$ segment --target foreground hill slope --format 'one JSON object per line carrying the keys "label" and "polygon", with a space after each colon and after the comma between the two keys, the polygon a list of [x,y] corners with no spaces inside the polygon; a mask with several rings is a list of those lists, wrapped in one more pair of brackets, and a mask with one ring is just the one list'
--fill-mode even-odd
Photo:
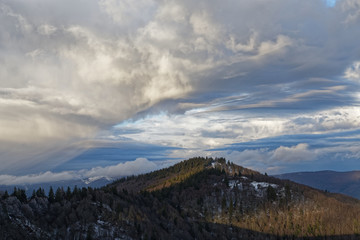
{"label": "foreground hill slope", "polygon": [[288,181],[270,177],[225,161],[225,159],[193,158],[175,165],[169,168],[138,176],[119,180],[101,189],[84,188],[64,191],[59,188],[53,196],[44,196],[40,191],[35,193],[31,199],[24,198],[20,191],[11,196],[4,196],[0,204],[0,239],[215,239],[358,239],[360,231],[360,204],[358,200],[346,196],[327,193]]}
{"label": "foreground hill slope", "polygon": [[288,179],[292,181],[310,186],[315,188],[344,194],[360,199],[360,171],[341,172],[331,171],[319,171],[315,172],[302,172],[288,173],[274,176],[283,179]]}

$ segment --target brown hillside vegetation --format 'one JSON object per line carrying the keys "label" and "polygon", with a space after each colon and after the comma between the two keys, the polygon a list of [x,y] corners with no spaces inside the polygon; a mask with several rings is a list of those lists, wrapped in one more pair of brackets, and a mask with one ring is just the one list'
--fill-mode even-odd
{"label": "brown hillside vegetation", "polygon": [[37,192],[29,199],[24,198],[21,190],[17,190],[10,196],[3,196],[0,207],[0,239],[174,239],[340,239],[360,239],[360,201],[343,195],[327,193],[288,181],[270,177],[225,161],[225,159],[193,158],[168,168],[135,177],[123,178],[101,189],[86,188],[70,190],[59,189],[51,196],[45,196],[41,190]]}

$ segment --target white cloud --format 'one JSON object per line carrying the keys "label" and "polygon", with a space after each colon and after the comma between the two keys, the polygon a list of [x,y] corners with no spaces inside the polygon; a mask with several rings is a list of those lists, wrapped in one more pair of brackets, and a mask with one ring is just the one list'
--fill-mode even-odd
{"label": "white cloud", "polygon": [[151,16],[156,7],[155,1],[149,0],[139,0],[135,2],[130,0],[124,0],[120,1],[112,0],[100,0],[99,5],[103,11],[107,13],[117,24],[124,25],[134,24],[134,22],[139,24],[140,23],[144,24],[153,16]]}
{"label": "white cloud", "polygon": [[105,167],[98,167],[82,172],[82,175],[86,177],[94,177],[99,176],[110,177],[117,178],[115,177],[125,176],[136,175],[156,170],[158,169],[158,165],[153,162],[148,160],[145,158],[139,158],[134,161],[130,161],[123,163],[119,163],[118,165]]}
{"label": "white cloud", "polygon": [[283,52],[285,47],[288,47],[292,45],[293,43],[293,41],[288,37],[283,35],[279,35],[276,40],[275,42],[271,41],[267,41],[262,43],[261,44],[259,47],[259,56],[261,56],[278,52]]}
{"label": "white cloud", "polygon": [[252,149],[246,149],[242,151],[233,150],[229,150],[219,151],[213,152],[213,156],[219,156],[224,157],[228,160],[233,162],[241,166],[262,172],[266,172],[270,174],[274,174],[279,173],[280,170],[284,172],[289,171],[293,164],[294,165],[314,162],[314,165],[317,161],[323,163],[323,158],[327,154],[332,154],[340,149],[325,148],[321,150],[310,150],[308,143],[300,143],[292,146],[280,146],[274,149],[267,147]]}
{"label": "white cloud", "polygon": [[236,52],[241,51],[246,52],[250,52],[255,50],[256,39],[257,35],[256,33],[252,33],[252,35],[250,35],[248,40],[247,43],[244,44],[240,42],[237,42],[236,38],[237,37],[229,35],[229,40],[227,43],[227,47],[233,51]]}
{"label": "white cloud", "polygon": [[254,165],[253,169],[257,169],[258,168],[254,166],[257,164],[266,162],[269,159],[270,155],[267,149],[259,149],[255,150],[251,150],[237,151],[232,151],[229,153],[225,155],[227,159],[237,164],[251,168],[252,165]]}
{"label": "white cloud", "polygon": [[49,36],[55,33],[57,29],[56,27],[48,24],[42,24],[44,25],[40,25],[37,29],[38,32],[43,35]]}
{"label": "white cloud", "polygon": [[133,175],[137,175],[155,170],[156,170],[160,167],[158,165],[144,158],[139,158],[133,161],[130,161],[111,166],[103,167],[96,167],[89,170],[71,171],[55,172],[47,171],[42,173],[36,174],[32,174],[19,176],[3,174],[4,175],[0,175],[0,185],[14,185],[35,184],[52,182],[70,180],[75,180],[82,179],[107,177],[108,178],[116,178]]}
{"label": "white cloud", "polygon": [[359,19],[360,15],[360,4],[359,0],[342,0],[341,3],[341,7],[343,11],[347,14],[346,18],[344,22],[348,24],[354,24]]}
{"label": "white cloud", "polygon": [[130,139],[160,145],[172,146],[190,149],[205,149],[218,148],[228,144],[251,141],[266,138],[284,135],[309,134],[316,133],[327,133],[341,131],[357,130],[360,125],[360,110],[356,107],[349,107],[345,108],[337,108],[315,112],[289,115],[285,116],[257,117],[252,114],[247,114],[241,115],[237,112],[207,112],[199,113],[195,111],[182,115],[170,115],[165,114],[150,116],[133,122],[129,121],[125,124],[115,127],[115,129],[137,129],[138,131],[127,133],[121,133],[121,137],[126,137]]}
{"label": "white cloud", "polygon": [[20,14],[17,13],[13,11],[14,10],[10,7],[2,3],[0,3],[0,8],[1,12],[0,13],[4,14],[10,18],[11,19],[15,19],[15,25],[16,29],[24,34],[32,32],[33,28],[33,26],[29,23],[27,19]]}
{"label": "white cloud", "polygon": [[358,62],[354,62],[349,68],[348,67],[345,71],[344,77],[351,80],[355,80],[359,81],[360,79],[360,61],[356,61]]}
{"label": "white cloud", "polygon": [[298,145],[290,147],[281,146],[275,150],[273,154],[272,155],[272,159],[276,161],[285,162],[292,162],[309,161],[313,160],[315,157],[313,152],[308,149],[309,148],[308,144],[304,143],[303,143],[298,144]]}
{"label": "white cloud", "polygon": [[31,184],[44,183],[52,181],[58,181],[69,180],[78,179],[74,176],[74,172],[67,172],[55,173],[48,171],[47,172],[38,174],[26,175],[22,176],[6,175],[0,175],[0,185],[14,185]]}

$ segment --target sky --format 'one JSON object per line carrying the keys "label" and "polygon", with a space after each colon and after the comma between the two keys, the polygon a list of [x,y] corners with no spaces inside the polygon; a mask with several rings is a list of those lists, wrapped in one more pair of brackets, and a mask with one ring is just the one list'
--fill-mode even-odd
{"label": "sky", "polygon": [[113,178],[152,171],[195,156],[223,157],[237,164],[270,174],[300,171],[332,170],[345,171],[360,169],[360,26],[360,0],[276,0],[226,1],[206,0],[191,1],[159,0],[48,0],[0,0],[0,184],[49,181],[104,176]]}

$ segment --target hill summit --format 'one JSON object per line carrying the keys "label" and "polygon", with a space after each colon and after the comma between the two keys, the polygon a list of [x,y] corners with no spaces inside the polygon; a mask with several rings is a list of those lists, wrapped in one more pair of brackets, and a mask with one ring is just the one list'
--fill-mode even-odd
{"label": "hill summit", "polygon": [[357,239],[360,229],[360,201],[343,195],[328,193],[289,181],[277,179],[237,165],[220,158],[215,159],[198,157],[183,161],[173,166],[146,174],[120,179],[100,189],[84,188],[72,190],[59,188],[47,196],[39,189],[29,198],[24,197],[21,190],[16,190],[11,196],[3,195],[0,204],[0,239],[215,239]]}

